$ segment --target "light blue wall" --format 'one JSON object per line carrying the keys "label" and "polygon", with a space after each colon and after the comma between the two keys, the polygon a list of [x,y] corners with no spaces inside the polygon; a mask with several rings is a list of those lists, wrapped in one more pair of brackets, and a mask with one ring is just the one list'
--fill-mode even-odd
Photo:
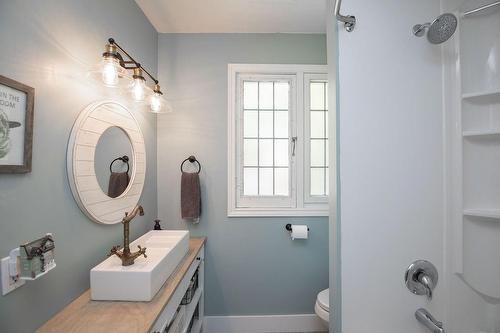
{"label": "light blue wall", "polygon": [[[36,89],[33,158],[33,172],[25,175],[0,174],[0,257],[7,256],[11,249],[26,241],[42,236],[47,232],[55,233],[57,267],[47,275],[36,281],[30,282],[4,297],[0,296],[0,332],[31,332],[89,287],[89,269],[104,259],[111,246],[119,243],[122,235],[121,225],[103,226],[92,222],[82,214],[72,197],[66,174],[66,147],[72,125],[79,112],[92,101],[104,97],[104,89],[92,83],[85,77],[86,70],[98,60],[108,37],[113,36],[155,74],[157,70],[157,33],[133,0],[38,1],[0,0],[0,29],[1,35],[0,74],[22,82]],[[156,184],[156,119],[154,115],[135,112],[145,137],[147,150],[147,176],[142,202],[146,213],[145,217],[136,219],[132,225],[132,237],[137,237],[151,227],[157,211]]]}
{"label": "light blue wall", "polygon": [[[326,64],[326,40],[324,35],[298,35],[276,34],[243,35],[231,34],[159,34],[159,73],[166,92],[173,99],[174,113],[160,117],[158,121],[158,201],[159,215],[169,228],[189,228],[193,235],[208,235],[206,263],[206,311],[208,315],[233,315],[313,313],[317,292],[328,287],[328,218],[227,218],[227,63],[281,63]],[[180,218],[180,162],[191,154],[196,155],[203,167],[202,177],[203,214],[200,224],[196,226],[182,222]],[[288,222],[299,224],[307,223],[311,229],[309,241],[292,241],[284,228]]]}

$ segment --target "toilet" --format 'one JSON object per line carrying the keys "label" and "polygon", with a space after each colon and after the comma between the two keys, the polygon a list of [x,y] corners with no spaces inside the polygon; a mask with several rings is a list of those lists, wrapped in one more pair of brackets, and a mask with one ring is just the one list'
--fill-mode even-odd
{"label": "toilet", "polygon": [[330,310],[329,305],[329,289],[326,289],[322,291],[317,295],[317,299],[315,305],[315,312],[320,319],[322,320],[325,325],[325,327],[328,327]]}

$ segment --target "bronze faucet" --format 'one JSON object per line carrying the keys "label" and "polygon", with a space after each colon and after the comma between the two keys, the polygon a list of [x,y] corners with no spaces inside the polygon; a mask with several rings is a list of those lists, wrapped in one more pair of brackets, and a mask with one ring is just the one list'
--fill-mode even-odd
{"label": "bronze faucet", "polygon": [[136,258],[142,255],[146,258],[146,248],[143,248],[138,244],[139,251],[131,253],[129,245],[130,245],[129,238],[129,225],[133,218],[139,213],[140,217],[144,215],[144,211],[142,206],[137,205],[129,215],[126,211],[125,216],[122,220],[122,223],[124,227],[124,238],[123,249],[121,252],[119,245],[113,247],[110,252],[108,256],[116,255],[120,258],[122,262],[122,266],[126,266],[133,265]]}

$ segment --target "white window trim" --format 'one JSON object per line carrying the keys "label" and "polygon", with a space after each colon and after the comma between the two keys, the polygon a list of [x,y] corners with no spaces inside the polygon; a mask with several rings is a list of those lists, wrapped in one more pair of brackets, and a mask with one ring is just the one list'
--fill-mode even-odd
{"label": "white window trim", "polygon": [[[253,75],[269,74],[274,75],[296,75],[296,101],[293,101],[295,105],[304,105],[304,74],[322,74],[327,73],[328,67],[325,65],[294,65],[272,64],[228,64],[228,195],[227,199],[228,203],[228,217],[241,217],[260,216],[264,217],[283,216],[328,216],[328,207],[327,203],[305,203],[304,195],[296,195],[297,208],[280,208],[274,207],[262,208],[238,207],[237,203],[238,189],[237,184],[238,180],[239,158],[237,151],[237,131],[239,126],[237,117],[238,111],[236,88],[238,85],[238,74]],[[297,170],[295,188],[293,188],[293,181],[291,190],[298,194],[304,194],[304,159],[296,159],[296,164],[294,169]],[[304,156],[304,126],[295,126],[297,132],[293,135],[299,137],[299,141],[296,147],[299,156]],[[304,112],[297,112],[295,107],[296,117],[295,121],[299,124],[304,124]]]}

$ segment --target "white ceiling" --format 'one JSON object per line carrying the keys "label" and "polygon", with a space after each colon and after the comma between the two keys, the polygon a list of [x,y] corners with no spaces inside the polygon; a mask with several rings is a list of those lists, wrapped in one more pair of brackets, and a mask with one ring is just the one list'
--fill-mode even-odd
{"label": "white ceiling", "polygon": [[326,0],[321,0],[135,0],[159,33],[324,33],[326,30],[325,17]]}

